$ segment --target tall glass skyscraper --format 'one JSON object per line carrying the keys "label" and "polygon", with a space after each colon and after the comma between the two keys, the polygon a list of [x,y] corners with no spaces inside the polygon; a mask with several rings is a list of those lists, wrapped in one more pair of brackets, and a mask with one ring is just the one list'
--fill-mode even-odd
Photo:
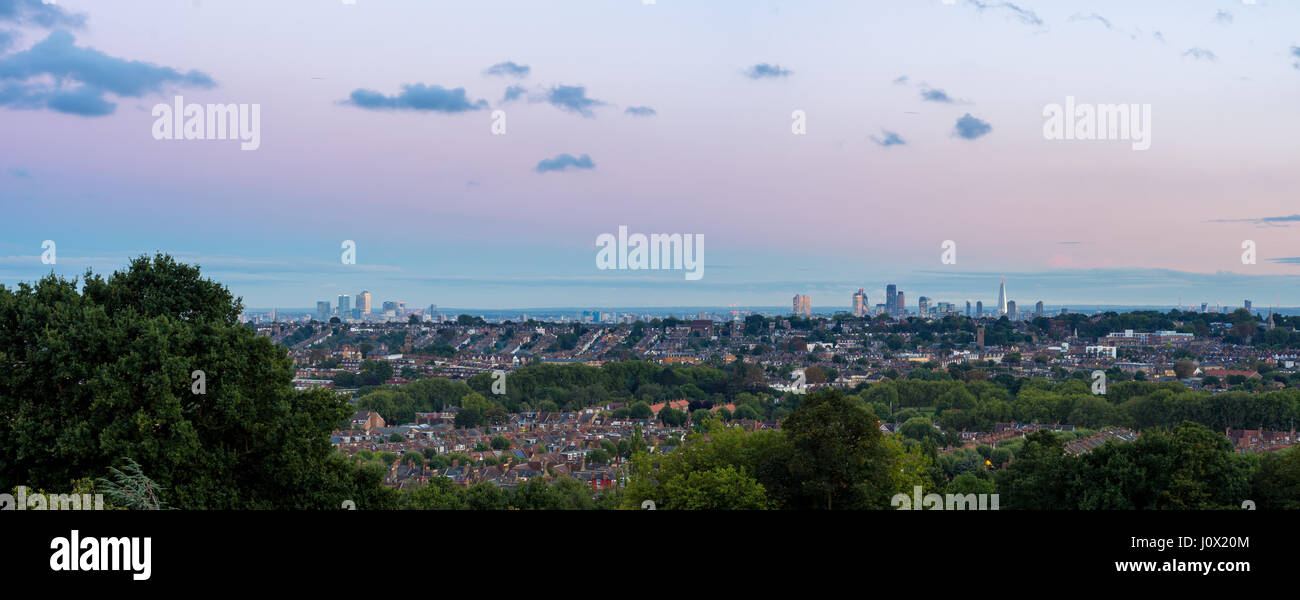
{"label": "tall glass skyscraper", "polygon": [[1008,310],[1005,286],[1005,277],[1002,277],[998,294],[998,315],[1003,316],[1007,314]]}

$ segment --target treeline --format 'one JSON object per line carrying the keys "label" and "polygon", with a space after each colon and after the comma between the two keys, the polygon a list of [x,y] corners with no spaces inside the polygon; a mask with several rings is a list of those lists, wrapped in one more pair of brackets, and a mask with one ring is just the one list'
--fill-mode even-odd
{"label": "treeline", "polygon": [[[1191,390],[1178,382],[1112,381],[1103,395],[1093,395],[1089,381],[1071,376],[1058,381],[1038,378],[1017,378],[1002,372],[988,379],[983,370],[955,368],[949,371],[916,369],[907,378],[857,386],[847,397],[885,420],[901,423],[922,416],[952,434],[962,431],[991,431],[996,423],[1057,423],[1092,429],[1115,425],[1132,428],[1171,427],[1190,420],[1220,432],[1226,428],[1288,430],[1300,422],[1300,388],[1254,393],[1239,391],[1213,393]],[[718,411],[725,419],[782,420],[798,407],[801,395],[775,392],[766,386],[762,367],[738,361],[723,369],[706,366],[674,367],[643,361],[622,361],[595,367],[579,364],[533,364],[507,374],[504,394],[494,394],[491,373],[479,374],[462,383],[431,377],[401,386],[366,388],[358,403],[359,409],[376,411],[390,423],[411,423],[417,412],[436,412],[452,406],[470,410],[457,421],[469,427],[502,421],[510,414],[531,411],[573,411],[615,403],[625,404],[616,417],[650,418],[650,405],[685,398],[691,412],[732,404],[735,411]],[[362,373],[347,379],[374,385],[392,374],[383,365],[368,360]]]}
{"label": "treeline", "polygon": [[1295,449],[1263,455],[1235,453],[1227,437],[1190,421],[1169,429],[1148,430],[1134,442],[1110,442],[1087,453],[1074,456],[1063,453],[1061,440],[1049,430],[1030,434],[1014,461],[994,478],[1004,506],[1011,508],[1047,510],[1180,509],[1240,509],[1244,500],[1253,500],[1259,509],[1300,509],[1300,454]]}
{"label": "treeline", "polygon": [[507,488],[484,482],[461,487],[446,478],[434,477],[425,485],[400,490],[384,487],[365,504],[358,503],[357,508],[368,510],[599,510],[620,508],[622,501],[622,490],[613,488],[597,493],[586,483],[575,478],[561,476],[553,479],[533,478],[516,486]]}
{"label": "treeline", "polygon": [[750,432],[718,425],[706,434],[692,434],[686,445],[669,455],[634,455],[622,506],[634,509],[647,499],[666,509],[886,509],[896,493],[911,497],[916,485],[926,494],[999,494],[999,509],[1082,510],[1111,509],[1240,509],[1244,500],[1253,500],[1260,509],[1300,509],[1300,451],[1293,449],[1262,456],[1235,453],[1226,437],[1192,421],[1147,431],[1134,442],[1111,441],[1083,455],[1066,455],[1061,435],[1044,429],[1024,439],[1014,458],[1008,449],[984,447],[940,455],[934,440],[881,435],[873,413],[836,389],[811,394],[779,431]]}
{"label": "treeline", "polygon": [[[725,370],[706,366],[670,367],[644,361],[621,361],[595,367],[579,364],[532,364],[512,371],[505,378],[505,394],[493,393],[493,376],[489,373],[477,374],[464,382],[435,378],[426,378],[407,384],[370,391],[359,398],[358,409],[375,411],[390,423],[411,423],[417,412],[436,412],[451,407],[461,408],[456,424],[470,426],[501,422],[509,414],[532,411],[573,411],[614,403],[626,404],[614,415],[649,419],[651,404],[683,399],[688,401],[688,411],[707,410],[726,404],[736,404],[736,411],[724,413],[724,417],[780,420],[798,405],[798,396],[784,399],[770,391],[763,382],[763,370],[755,364],[737,363]],[[673,413],[668,411],[660,416],[673,419]]]}
{"label": "treeline", "polygon": [[946,431],[990,431],[995,423],[1015,421],[1022,423],[1057,423],[1089,428],[1121,426],[1139,429],[1174,426],[1184,421],[1192,421],[1218,431],[1229,428],[1289,430],[1300,421],[1300,390],[1289,389],[1260,393],[1228,392],[1214,394],[1190,390],[1178,382],[1122,382],[1109,385],[1104,395],[1093,395],[1088,382],[1071,378],[1058,382],[1033,377],[1011,381],[929,381],[915,378],[889,381],[858,388],[854,396],[881,418],[901,422],[920,415],[933,416]]}

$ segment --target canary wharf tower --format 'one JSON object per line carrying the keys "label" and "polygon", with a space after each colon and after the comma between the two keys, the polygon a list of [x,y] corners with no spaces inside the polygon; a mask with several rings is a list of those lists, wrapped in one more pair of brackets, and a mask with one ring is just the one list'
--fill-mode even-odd
{"label": "canary wharf tower", "polygon": [[998,295],[998,315],[1001,316],[1008,314],[1008,310],[1005,286],[1005,277],[1002,277],[1001,280]]}

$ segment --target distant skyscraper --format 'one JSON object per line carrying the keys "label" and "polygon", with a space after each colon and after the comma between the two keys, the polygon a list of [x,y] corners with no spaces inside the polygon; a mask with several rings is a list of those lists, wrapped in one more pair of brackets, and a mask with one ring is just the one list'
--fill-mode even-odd
{"label": "distant skyscraper", "polygon": [[795,315],[802,316],[811,316],[811,300],[810,296],[797,294],[793,298],[793,311]]}
{"label": "distant skyscraper", "polygon": [[1245,310],[1249,312],[1250,311],[1252,310],[1252,304],[1251,300],[1247,299],[1244,302],[1244,306]]}
{"label": "distant skyscraper", "polygon": [[350,297],[342,294],[338,296],[338,303],[337,307],[339,316],[345,319],[350,317],[351,306],[350,303]]}
{"label": "distant skyscraper", "polygon": [[387,313],[391,311],[396,313],[398,307],[398,303],[394,301],[384,301],[382,304],[382,312]]}
{"label": "distant skyscraper", "polygon": [[972,316],[971,309],[971,303],[968,299],[966,302],[966,309],[965,313],[967,318],[969,318]]}
{"label": "distant skyscraper", "polygon": [[1005,277],[1003,277],[1000,283],[997,302],[997,306],[998,316],[1007,315],[1008,309],[1005,286]]}
{"label": "distant skyscraper", "polygon": [[928,315],[930,300],[928,297],[922,296],[918,300],[918,312],[920,316],[924,317]]}
{"label": "distant skyscraper", "polygon": [[1044,304],[1042,301],[1038,301],[1035,306],[1035,317],[1042,317],[1044,313]]}
{"label": "distant skyscraper", "polygon": [[1202,303],[1201,304],[1201,313],[1207,313],[1208,303],[1204,302]]}
{"label": "distant skyscraper", "polygon": [[976,318],[983,318],[983,306],[982,301],[976,301]]}
{"label": "distant skyscraper", "polygon": [[1006,316],[1011,320],[1016,320],[1018,315],[1016,304],[1014,301],[1007,301],[1006,306]]}
{"label": "distant skyscraper", "polygon": [[896,298],[895,307],[896,313],[901,316],[906,314],[905,301],[905,295],[902,290],[898,290]]}
{"label": "distant skyscraper", "polygon": [[330,303],[327,301],[318,301],[316,304],[316,319],[319,321],[328,321],[330,314]]}
{"label": "distant skyscraper", "polygon": [[356,308],[359,310],[361,314],[371,314],[371,295],[368,291],[364,290],[359,294],[357,296],[357,304]]}
{"label": "distant skyscraper", "polygon": [[886,294],[885,309],[887,313],[892,314],[896,313],[897,299],[897,286],[894,284],[888,284],[886,288]]}
{"label": "distant skyscraper", "polygon": [[853,294],[852,301],[852,314],[856,317],[861,317],[865,315],[868,305],[868,299],[862,287],[857,292]]}

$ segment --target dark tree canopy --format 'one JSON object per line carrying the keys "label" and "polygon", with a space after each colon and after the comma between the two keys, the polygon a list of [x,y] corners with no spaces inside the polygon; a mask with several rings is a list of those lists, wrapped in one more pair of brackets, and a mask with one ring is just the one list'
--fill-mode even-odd
{"label": "dark tree canopy", "polygon": [[[291,383],[293,368],[282,347],[236,323],[242,307],[224,286],[201,277],[198,269],[161,254],[132,260],[129,267],[106,278],[87,272],[83,286],[52,274],[32,285],[0,286],[0,489],[25,485],[53,490],[70,489],[74,480],[101,477],[130,458],[166,492],[165,503],[178,508],[337,508],[347,498],[360,503],[378,490],[374,474],[364,473],[334,457],[328,433],[350,413],[347,402],[327,391],[296,392]],[[203,371],[205,394],[192,393],[193,371]]]}

